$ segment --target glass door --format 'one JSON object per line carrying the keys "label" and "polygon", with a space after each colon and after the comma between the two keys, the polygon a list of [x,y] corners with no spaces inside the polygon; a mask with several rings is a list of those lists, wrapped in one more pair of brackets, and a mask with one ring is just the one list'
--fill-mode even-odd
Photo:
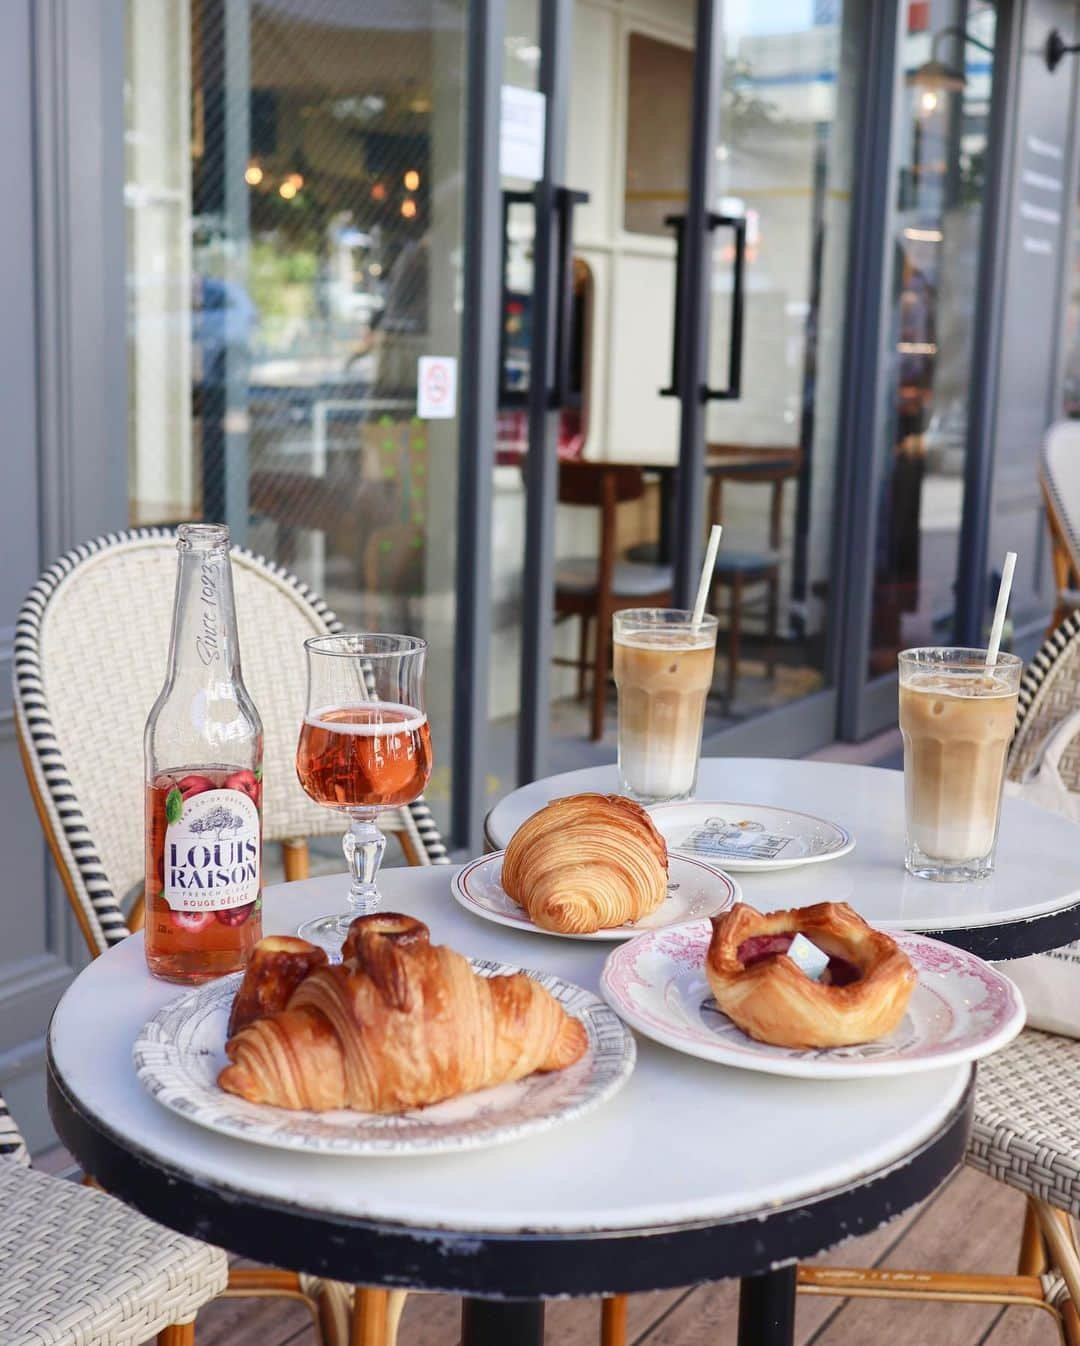
{"label": "glass door", "polygon": [[896,657],[902,647],[951,642],[958,619],[958,562],[967,475],[970,407],[980,391],[972,357],[981,296],[978,283],[989,170],[994,150],[990,140],[997,6],[989,0],[911,0],[903,6],[890,245],[890,305],[882,364],[887,401],[879,457],[878,489],[874,501],[873,583],[862,732],[894,721]]}
{"label": "glass door", "polygon": [[456,385],[462,306],[466,0],[409,0],[396,6],[316,0],[164,0],[152,5],[130,0],[127,6],[127,162],[131,523],[155,525],[202,517],[227,520],[235,538],[291,569],[323,596],[347,626],[421,634],[431,642],[429,707],[438,763],[429,796],[444,820],[450,785],[455,616],[457,458]]}
{"label": "glass door", "polygon": [[[598,649],[610,626],[610,606],[683,599],[714,515],[726,529],[711,602],[722,624],[706,734],[750,734],[761,752],[763,718],[784,711],[804,721],[793,739],[790,718],[774,730],[778,752],[829,741],[835,728],[835,693],[830,658],[835,602],[832,580],[840,387],[844,363],[850,217],[865,6],[840,2],[810,5],[695,5],[686,0],[647,0],[630,8],[574,3],[567,134],[567,179],[590,194],[574,215],[573,264],[581,280],[582,407],[571,452],[594,474],[609,473],[619,500],[607,525],[588,474],[564,469],[554,529],[555,663],[550,679],[544,768],[553,771],[613,760],[616,701]],[[600,558],[609,532],[614,533],[612,592],[600,595]],[[686,359],[698,345],[696,370],[686,375]]]}

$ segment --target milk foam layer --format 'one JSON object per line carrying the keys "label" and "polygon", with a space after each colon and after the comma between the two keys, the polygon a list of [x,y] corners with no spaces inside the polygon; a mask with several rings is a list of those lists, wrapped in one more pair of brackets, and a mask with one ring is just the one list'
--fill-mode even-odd
{"label": "milk foam layer", "polygon": [[984,859],[993,851],[1000,806],[1006,754],[1015,724],[1017,693],[1004,679],[975,670],[970,674],[946,672],[916,673],[901,680],[899,721],[904,743],[904,765],[908,837],[926,857],[952,862]]}

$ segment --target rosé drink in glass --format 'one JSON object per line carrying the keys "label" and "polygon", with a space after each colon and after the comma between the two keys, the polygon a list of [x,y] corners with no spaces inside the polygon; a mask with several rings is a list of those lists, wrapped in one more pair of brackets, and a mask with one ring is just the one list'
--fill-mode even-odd
{"label": "ros\u00e9 drink in glass", "polygon": [[347,814],[352,822],[342,841],[351,876],[347,911],[317,918],[300,927],[300,935],[337,954],[354,917],[377,911],[380,901],[375,881],[386,843],[375,821],[380,810],[406,805],[419,797],[429,780],[433,762],[431,735],[424,702],[425,641],[409,636],[378,633],[315,637],[304,642],[308,668],[308,701],[297,744],[296,767],[299,783],[314,802]]}

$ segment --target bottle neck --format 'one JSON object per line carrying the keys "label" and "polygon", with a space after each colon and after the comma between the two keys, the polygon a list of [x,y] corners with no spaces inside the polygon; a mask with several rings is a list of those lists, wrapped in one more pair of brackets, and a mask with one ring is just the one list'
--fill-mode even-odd
{"label": "bottle neck", "polygon": [[194,679],[210,683],[240,681],[240,663],[229,551],[226,544],[206,548],[182,545],[180,549],[169,663],[169,679]]}

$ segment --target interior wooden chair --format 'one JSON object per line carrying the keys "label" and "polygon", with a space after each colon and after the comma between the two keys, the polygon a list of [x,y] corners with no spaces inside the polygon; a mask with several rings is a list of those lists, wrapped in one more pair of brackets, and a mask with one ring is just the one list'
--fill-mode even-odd
{"label": "interior wooden chair", "polygon": [[155,1336],[159,1346],[194,1346],[196,1311],[224,1290],[227,1279],[227,1258],[221,1250],[178,1234],[151,1221],[102,1192],[31,1170],[26,1146],[0,1096],[0,1342],[12,1346],[135,1346]]}
{"label": "interior wooden chair", "polygon": [[[91,955],[98,956],[142,924],[143,832],[143,725],[164,678],[175,577],[175,542],[171,533],[155,528],[106,535],[72,550],[47,570],[23,603],[16,626],[14,693],[17,738],[29,785],[45,835]],[[309,874],[308,836],[341,834],[340,820],[333,812],[312,804],[297,783],[294,766],[295,742],[305,703],[304,638],[343,629],[325,603],[292,575],[241,547],[232,552],[244,677],[264,723],[264,841],[280,843],[286,879],[301,879]],[[318,1319],[325,1341],[340,1346],[349,1341],[352,1288],[287,1271],[233,1268],[229,1294],[302,1297]],[[386,817],[410,864],[448,863],[447,851],[427,805],[421,800]],[[366,1346],[393,1342],[395,1306],[387,1311],[383,1291],[357,1294],[355,1314],[382,1319],[386,1336],[357,1338]]]}
{"label": "interior wooden chair", "polygon": [[[636,606],[665,606],[671,604],[672,574],[668,565],[640,564],[617,557],[617,509],[620,504],[642,498],[645,490],[644,475],[639,467],[567,459],[560,462],[558,494],[560,504],[600,510],[600,534],[598,554],[557,560],[555,568],[555,621],[575,616],[580,620],[579,659],[569,662],[579,670],[578,698],[584,700],[586,672],[592,669],[592,695],[589,737],[596,742],[603,737],[611,648],[611,625],[614,612]],[[590,626],[595,625],[592,657],[588,656]]]}
{"label": "interior wooden chair", "polygon": [[731,444],[709,444],[709,457],[722,460],[725,455],[736,455],[741,459],[753,454],[760,461],[725,467],[710,474],[709,525],[724,522],[724,486],[728,482],[769,486],[770,496],[767,550],[739,550],[720,545],[714,571],[714,588],[728,589],[728,667],[726,685],[726,699],[729,706],[735,699],[742,642],[742,625],[747,605],[747,588],[764,585],[766,597],[764,629],[767,644],[766,663],[768,676],[772,678],[775,672],[782,541],[783,508],[785,483],[798,473],[801,452],[790,447],[750,447]]}
{"label": "interior wooden chair", "polygon": [[1066,616],[1080,607],[1080,420],[1064,420],[1051,426],[1045,436],[1040,474],[1040,483],[1045,506],[1051,549],[1051,559],[1056,591],[1056,604],[1047,635],[1060,625]]}

